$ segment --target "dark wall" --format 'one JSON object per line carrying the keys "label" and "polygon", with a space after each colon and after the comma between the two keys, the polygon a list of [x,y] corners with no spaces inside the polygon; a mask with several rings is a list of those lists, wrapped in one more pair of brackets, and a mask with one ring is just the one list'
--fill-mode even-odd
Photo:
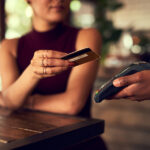
{"label": "dark wall", "polygon": [[0,42],[5,36],[5,13],[4,8],[5,0],[0,0]]}

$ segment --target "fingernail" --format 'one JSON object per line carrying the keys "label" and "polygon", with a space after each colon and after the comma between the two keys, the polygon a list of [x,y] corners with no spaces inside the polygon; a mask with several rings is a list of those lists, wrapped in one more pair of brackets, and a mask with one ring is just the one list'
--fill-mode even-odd
{"label": "fingernail", "polygon": [[69,66],[75,66],[75,63],[73,62],[69,62]]}
{"label": "fingernail", "polygon": [[114,86],[115,86],[119,87],[121,83],[120,82],[119,80],[114,80],[113,82]]}

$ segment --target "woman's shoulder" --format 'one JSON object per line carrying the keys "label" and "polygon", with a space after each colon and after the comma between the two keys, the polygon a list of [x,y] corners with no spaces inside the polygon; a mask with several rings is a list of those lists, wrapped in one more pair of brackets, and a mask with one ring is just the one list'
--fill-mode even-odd
{"label": "woman's shoulder", "polygon": [[28,38],[29,35],[30,37],[31,31],[27,32],[29,33],[26,33],[20,37],[9,39],[3,39],[0,43],[0,51],[5,53],[9,53],[13,55],[15,58],[17,55],[17,48],[20,41],[26,38]]}
{"label": "woman's shoulder", "polygon": [[77,42],[78,40],[80,44],[80,41],[84,42],[85,40],[85,42],[89,41],[93,41],[102,43],[102,40],[100,32],[95,28],[87,28],[79,30],[77,38]]}
{"label": "woman's shoulder", "polygon": [[97,29],[93,28],[88,28],[86,29],[81,29],[78,34],[76,44],[76,49],[80,49],[85,47],[89,47],[90,48],[94,51],[98,53],[99,53],[102,45],[102,41],[100,33]]}
{"label": "woman's shoulder", "polygon": [[2,42],[0,44],[0,53],[8,53],[14,55],[12,56],[16,56],[16,51],[19,39],[20,38],[15,38],[13,39],[6,39],[2,40]]}
{"label": "woman's shoulder", "polygon": [[1,46],[7,47],[7,46],[16,44],[18,42],[19,38],[14,38],[12,39],[3,39],[1,43]]}
{"label": "woman's shoulder", "polygon": [[79,34],[81,36],[85,36],[86,35],[94,37],[98,38],[96,37],[100,38],[101,36],[100,37],[100,32],[95,28],[82,28],[84,29],[80,29]]}

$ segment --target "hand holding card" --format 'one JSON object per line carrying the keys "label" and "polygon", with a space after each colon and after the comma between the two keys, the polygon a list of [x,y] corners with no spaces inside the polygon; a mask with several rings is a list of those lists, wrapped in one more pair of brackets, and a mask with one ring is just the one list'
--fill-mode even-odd
{"label": "hand holding card", "polygon": [[89,48],[85,48],[85,49],[80,50],[70,53],[60,59],[69,60],[71,62],[75,63],[75,66],[88,62],[99,58],[100,56],[95,53]]}

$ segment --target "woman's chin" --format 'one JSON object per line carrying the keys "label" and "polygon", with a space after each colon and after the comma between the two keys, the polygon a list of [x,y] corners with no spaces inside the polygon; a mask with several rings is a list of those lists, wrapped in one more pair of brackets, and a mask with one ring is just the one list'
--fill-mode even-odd
{"label": "woman's chin", "polygon": [[66,15],[60,14],[56,15],[52,15],[48,17],[48,20],[51,22],[60,22],[64,21],[65,17],[64,16]]}
{"label": "woman's chin", "polygon": [[49,22],[52,23],[59,23],[64,21],[64,19],[49,19]]}

